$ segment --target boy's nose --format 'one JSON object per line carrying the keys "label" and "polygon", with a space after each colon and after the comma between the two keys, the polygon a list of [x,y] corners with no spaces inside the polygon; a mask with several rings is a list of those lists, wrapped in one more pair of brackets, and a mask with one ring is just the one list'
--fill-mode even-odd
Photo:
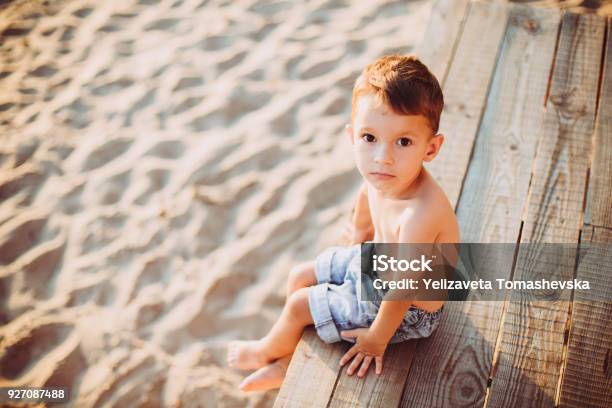
{"label": "boy's nose", "polygon": [[393,160],[392,156],[391,149],[383,145],[381,145],[377,150],[376,154],[375,155],[375,162],[385,164],[392,164]]}

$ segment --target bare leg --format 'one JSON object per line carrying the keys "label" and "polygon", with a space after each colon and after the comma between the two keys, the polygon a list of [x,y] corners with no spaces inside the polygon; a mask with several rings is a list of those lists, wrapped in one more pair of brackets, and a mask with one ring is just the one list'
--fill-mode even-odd
{"label": "bare leg", "polygon": [[313,323],[308,302],[308,295],[311,288],[300,288],[293,293],[287,301],[279,319],[264,338],[254,341],[234,341],[229,343],[228,350],[228,366],[247,370],[260,368],[276,359],[292,353],[300,340],[304,327]]}
{"label": "bare leg", "polygon": [[[293,354],[293,350],[291,353],[281,357],[275,361],[262,367],[244,379],[240,386],[243,391],[262,391],[277,388],[281,386],[286,374],[287,369],[291,360]],[[314,270],[314,261],[310,261],[296,266],[290,271],[287,283],[287,299],[289,299],[297,290],[317,284],[316,276]]]}
{"label": "bare leg", "polygon": [[315,273],[315,261],[311,261],[309,262],[301,263],[292,268],[289,274],[287,282],[286,293],[287,293],[286,298],[288,300],[292,294],[300,288],[312,286],[317,284],[317,281]]}

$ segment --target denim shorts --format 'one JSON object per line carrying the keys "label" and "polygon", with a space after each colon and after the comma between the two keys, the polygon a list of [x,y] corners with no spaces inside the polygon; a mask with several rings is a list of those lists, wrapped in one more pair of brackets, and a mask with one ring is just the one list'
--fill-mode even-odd
{"label": "denim shorts", "polygon": [[[370,301],[359,301],[361,264],[361,245],[355,245],[350,247],[332,247],[324,251],[316,258],[315,271],[317,285],[311,287],[309,294],[309,307],[317,333],[322,340],[327,343],[332,343],[344,340],[354,343],[355,339],[340,336],[340,331],[366,327],[371,327],[380,307],[380,302]],[[429,337],[439,324],[444,306],[434,312],[427,312],[411,305],[402,322],[389,342],[396,343],[411,339]]]}

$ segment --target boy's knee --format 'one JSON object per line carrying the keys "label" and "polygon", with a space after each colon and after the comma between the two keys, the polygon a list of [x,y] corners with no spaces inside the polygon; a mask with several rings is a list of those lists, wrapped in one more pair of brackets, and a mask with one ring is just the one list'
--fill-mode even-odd
{"label": "boy's knee", "polygon": [[289,292],[292,293],[299,289],[304,287],[309,286],[316,284],[316,277],[314,273],[314,266],[313,262],[305,262],[295,266],[290,270],[287,283]]}
{"label": "boy's knee", "polygon": [[312,318],[310,313],[309,304],[309,294],[310,288],[305,287],[297,290],[288,297],[286,306],[288,314],[294,319],[301,321],[306,324],[312,322]]}

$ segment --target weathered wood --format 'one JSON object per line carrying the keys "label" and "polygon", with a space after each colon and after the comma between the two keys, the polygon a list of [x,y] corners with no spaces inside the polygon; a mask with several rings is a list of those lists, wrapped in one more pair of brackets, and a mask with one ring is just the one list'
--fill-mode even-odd
{"label": "weathered wood", "polygon": [[[488,91],[506,26],[508,7],[502,3],[485,3],[477,2],[471,4],[463,31],[443,89],[445,100],[445,107],[441,119],[440,130],[445,136],[445,141],[438,156],[426,167],[443,189],[452,205],[456,206],[469,162],[473,146],[484,109]],[[483,38],[483,31],[488,34]]]}
{"label": "weathered wood", "polygon": [[[520,243],[577,243],[581,227],[589,154],[594,125],[599,69],[606,22],[599,16],[566,13],[563,18],[548,101],[543,126],[531,134],[539,140]],[[565,326],[567,318],[571,291],[567,290],[563,300],[532,300],[524,297],[508,303],[505,315],[498,357],[488,398],[488,407],[524,406],[553,407],[561,368]],[[573,278],[576,251],[574,246],[556,246],[532,245],[520,247],[514,280],[535,280],[543,277],[553,280],[568,280]]]}
{"label": "weathered wood", "polygon": [[612,229],[584,225],[581,242],[589,246],[587,254],[581,261],[577,270],[576,278],[590,281],[593,293],[587,294],[577,290],[574,295],[566,363],[560,394],[560,407],[608,407],[612,398],[612,381],[610,357],[612,350],[612,301],[610,301],[610,280],[612,264],[612,252],[608,250],[612,241]]}
{"label": "weathered wood", "polygon": [[585,219],[586,223],[612,228],[612,205],[610,201],[612,194],[612,113],[612,71],[612,21],[608,18],[608,29],[606,50],[605,54],[606,58],[602,75],[601,91],[596,126],[593,160],[590,173],[589,191]]}
{"label": "weathered wood", "polygon": [[[538,10],[514,5],[510,7],[509,21],[483,118],[457,210],[462,234],[462,242],[518,242],[521,212],[527,191],[535,142],[533,129],[539,129],[542,119],[542,108],[556,41],[560,15],[557,10]],[[418,350],[408,377],[401,406],[413,407],[476,406],[483,405],[502,311],[500,302],[465,302],[450,304],[438,330],[426,341],[419,341]]]}
{"label": "weathered wood", "polygon": [[416,342],[404,342],[397,344],[389,345],[385,355],[383,370],[379,377],[373,373],[373,367],[369,368],[369,373],[363,378],[358,378],[355,374],[348,376],[344,367],[330,401],[329,407],[396,407],[401,397],[404,381],[412,363]]}
{"label": "weathered wood", "polygon": [[537,134],[533,129],[539,129],[543,119],[542,110],[557,37],[560,15],[558,10],[544,10],[512,5],[510,19],[488,100],[487,108],[484,115],[457,211],[462,227],[462,242],[512,242],[516,242],[520,226],[520,219],[527,191],[532,162],[536,146]]}
{"label": "weathered wood", "polygon": [[461,36],[462,27],[467,10],[469,2],[468,0],[436,0],[432,6],[432,12],[428,26],[421,42],[415,49],[415,53],[438,79],[441,86],[445,82],[446,72],[450,65],[453,58],[456,42]]}
{"label": "weathered wood", "polygon": [[296,349],[289,365],[286,377],[275,402],[274,407],[306,408],[317,407],[326,407],[335,385],[339,372],[339,360],[347,349],[347,344],[340,343],[330,344],[323,343],[316,333],[314,327],[307,327]]}

